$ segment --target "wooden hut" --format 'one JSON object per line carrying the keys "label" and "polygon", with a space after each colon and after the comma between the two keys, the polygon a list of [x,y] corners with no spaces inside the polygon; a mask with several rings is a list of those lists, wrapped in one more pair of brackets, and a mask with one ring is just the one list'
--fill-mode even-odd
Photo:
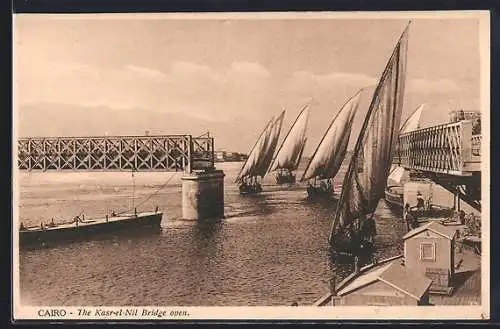
{"label": "wooden hut", "polygon": [[429,289],[431,284],[431,280],[422,275],[416,274],[416,275],[400,264],[400,259],[380,265],[374,266],[368,270],[363,271],[344,284],[337,290],[336,295],[333,299],[335,305],[346,306],[356,305],[373,306],[387,306],[406,305],[410,306],[429,305]]}
{"label": "wooden hut", "polygon": [[450,284],[454,276],[455,260],[455,244],[456,230],[449,228],[434,221],[408,232],[403,238],[404,242],[404,251],[405,267],[414,273],[424,275],[432,280],[431,291],[440,291],[451,292]]}

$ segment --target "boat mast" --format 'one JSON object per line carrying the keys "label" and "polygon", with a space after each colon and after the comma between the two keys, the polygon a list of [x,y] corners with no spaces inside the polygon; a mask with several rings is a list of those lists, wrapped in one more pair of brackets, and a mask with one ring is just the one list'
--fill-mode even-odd
{"label": "boat mast", "polygon": [[242,178],[240,176],[248,161],[250,160],[251,156],[263,135],[267,130],[270,124],[274,121],[274,117],[272,117],[263,130],[260,134],[254,145],[251,150],[240,171],[235,181],[235,182],[239,182]]}
{"label": "boat mast", "polygon": [[[349,164],[348,170],[343,184],[341,193],[338,204],[341,205],[336,210],[334,219],[332,222],[329,238],[329,242],[331,243],[340,216],[340,212],[345,201],[346,184],[352,179],[355,164],[357,164],[357,156],[362,146],[367,128],[375,108],[375,103],[379,100],[382,83],[386,78],[391,67],[391,64],[398,53],[401,46],[401,42],[408,30],[411,21],[410,21],[400,37],[391,55],[378,83],[371,101],[368,112],[366,116],[355,146],[355,148]],[[391,142],[393,137],[391,132]],[[399,70],[399,64],[397,69]]]}
{"label": "boat mast", "polygon": [[131,173],[133,186],[132,187],[132,211],[136,210],[135,209],[135,177],[134,173],[135,169],[133,166],[132,169]]}
{"label": "boat mast", "polygon": [[268,142],[266,146],[266,152],[263,157],[261,164],[263,166],[262,171],[258,168],[262,179],[269,171],[270,165],[271,165],[273,156],[278,142],[281,131],[283,120],[286,110],[283,110],[273,123],[272,128],[271,126]]}
{"label": "boat mast", "polygon": [[[356,94],[352,96],[345,102],[337,113],[331,121],[320,142],[316,148],[302,175],[301,180],[299,181],[304,181],[304,177],[313,161],[318,151],[323,143],[325,138],[329,132],[335,122],[341,113],[345,108],[346,105],[352,100],[360,93],[365,89],[361,88]],[[316,184],[316,180],[317,176],[315,176],[315,182]]]}
{"label": "boat mast", "polygon": [[[274,163],[278,157],[279,154],[291,132],[304,111],[308,108],[312,101],[311,99],[305,106],[304,106],[297,116],[291,127],[287,133],[276,153],[275,157],[273,159],[269,168],[268,172],[272,170],[270,169],[273,168]],[[299,156],[299,160],[300,159],[302,152],[301,153]],[[276,168],[279,169],[284,169],[282,168]]]}

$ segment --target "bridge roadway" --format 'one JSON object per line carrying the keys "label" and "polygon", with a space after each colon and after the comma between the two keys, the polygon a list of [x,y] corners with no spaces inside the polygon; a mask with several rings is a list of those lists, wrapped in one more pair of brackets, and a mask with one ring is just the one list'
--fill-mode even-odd
{"label": "bridge roadway", "polygon": [[214,139],[210,137],[193,137],[189,135],[160,135],[156,136],[108,136],[86,137],[45,137],[23,138],[18,139],[17,149],[18,159],[18,169],[32,171],[127,171],[133,170],[140,171],[182,171],[191,172],[197,169],[214,168]]}
{"label": "bridge roadway", "polygon": [[406,169],[421,173],[456,195],[480,212],[481,206],[481,145],[482,139],[481,135],[472,135],[472,120],[462,121],[444,124],[421,129],[400,135],[396,161]]}

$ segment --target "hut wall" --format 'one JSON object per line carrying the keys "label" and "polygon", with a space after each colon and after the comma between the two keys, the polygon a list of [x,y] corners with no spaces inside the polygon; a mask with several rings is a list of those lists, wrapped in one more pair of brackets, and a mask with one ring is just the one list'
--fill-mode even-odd
{"label": "hut wall", "polygon": [[[433,280],[432,288],[438,288],[448,287],[450,278],[453,273],[453,269],[452,244],[450,240],[433,232],[427,230],[413,237],[409,238],[405,241],[405,266],[413,271],[420,273]],[[430,247],[434,250],[432,259],[423,259],[422,256],[429,256]],[[425,251],[421,250],[425,247]]]}

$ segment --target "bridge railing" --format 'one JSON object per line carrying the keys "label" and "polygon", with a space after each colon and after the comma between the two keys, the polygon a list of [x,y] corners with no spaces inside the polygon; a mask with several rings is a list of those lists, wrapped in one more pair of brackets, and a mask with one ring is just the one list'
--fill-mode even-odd
{"label": "bridge railing", "polygon": [[470,175],[471,172],[480,171],[480,157],[481,139],[480,135],[472,136],[472,122],[468,120],[435,126],[414,131],[400,135],[398,148],[395,154],[400,158],[401,165],[409,169],[413,169],[433,172],[438,173],[444,173],[461,176],[464,175]]}
{"label": "bridge railing", "polygon": [[113,136],[81,137],[48,137],[22,138],[18,139],[18,167],[22,170],[89,170],[124,171],[128,170],[161,171],[190,171],[214,166],[214,139],[207,137],[194,138],[189,135],[162,135],[160,136]]}
{"label": "bridge railing", "polygon": [[472,144],[471,149],[473,158],[474,157],[480,157],[481,155],[482,136],[483,135],[473,135],[472,138]]}

